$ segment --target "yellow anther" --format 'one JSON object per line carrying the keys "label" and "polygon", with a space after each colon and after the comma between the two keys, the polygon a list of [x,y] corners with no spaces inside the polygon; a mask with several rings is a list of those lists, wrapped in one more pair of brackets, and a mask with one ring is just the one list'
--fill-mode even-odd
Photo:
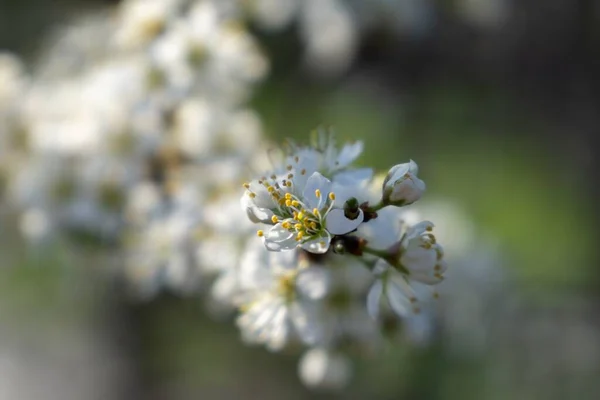
{"label": "yellow anther", "polygon": [[317,223],[313,221],[313,222],[310,223],[310,228],[314,230],[316,230],[318,226],[317,227]]}
{"label": "yellow anther", "polygon": [[262,186],[263,182],[262,180],[258,180],[258,184],[261,184]]}
{"label": "yellow anther", "polygon": [[287,221],[282,223],[282,227],[285,229],[290,229],[291,227],[291,226],[290,222]]}
{"label": "yellow anther", "polygon": [[257,236],[259,237],[263,237],[264,235],[264,231],[262,230],[258,230],[257,232]]}
{"label": "yellow anther", "polygon": [[297,164],[299,161],[299,157],[297,156],[295,156],[294,159]]}
{"label": "yellow anther", "polygon": [[439,273],[435,273],[434,276],[435,277],[439,279],[443,279],[443,276]]}
{"label": "yellow anther", "polygon": [[298,232],[298,233],[296,237],[296,240],[300,240],[304,237],[304,233],[305,232],[302,231]]}
{"label": "yellow anther", "polygon": [[249,189],[250,188],[250,184],[248,183],[244,183],[243,186],[244,188]]}
{"label": "yellow anther", "polygon": [[286,201],[284,198],[282,198],[278,200],[278,204],[281,206],[285,205]]}
{"label": "yellow anther", "polygon": [[278,177],[274,174],[269,177],[273,180],[274,180]]}
{"label": "yellow anther", "polygon": [[316,189],[315,192],[316,197],[319,198],[321,197],[321,191],[318,189]]}
{"label": "yellow anther", "polygon": [[292,205],[292,201],[288,199],[284,201],[286,202],[285,203],[286,207],[291,207]]}
{"label": "yellow anther", "polygon": [[426,232],[427,231],[431,232],[433,229],[433,227],[431,226],[427,226],[426,228]]}
{"label": "yellow anther", "polygon": [[300,205],[299,201],[295,200],[292,201],[292,206],[294,207],[298,207]]}
{"label": "yellow anther", "polygon": [[295,219],[299,221],[303,220],[305,216],[303,212],[301,212],[297,214]]}
{"label": "yellow anther", "polygon": [[318,217],[320,216],[320,213],[318,209],[316,208],[315,207],[312,211],[313,214]]}
{"label": "yellow anther", "polygon": [[277,216],[275,215],[273,215],[271,219],[271,221],[275,224],[279,221]]}
{"label": "yellow anther", "polygon": [[329,193],[329,196],[328,196],[330,200],[333,200],[331,201],[335,200],[335,194],[333,192]]}
{"label": "yellow anther", "polygon": [[292,197],[293,196],[289,193],[286,193],[285,195],[285,199],[291,199]]}
{"label": "yellow anther", "polygon": [[293,211],[293,217],[296,221],[298,218],[298,213],[295,211]]}
{"label": "yellow anther", "polygon": [[255,198],[256,196],[256,194],[252,192],[250,193],[249,194],[250,199],[251,198]]}
{"label": "yellow anther", "polygon": [[269,193],[271,193],[275,192],[275,188],[273,186],[269,186],[267,189]]}
{"label": "yellow anther", "polygon": [[433,295],[434,299],[439,299],[440,296],[438,292],[434,292]]}
{"label": "yellow anther", "polygon": [[291,171],[293,167],[291,166],[293,165],[287,165],[286,168],[288,171]]}
{"label": "yellow anther", "polygon": [[441,266],[439,265],[435,265],[434,269],[435,271],[439,271],[441,270]]}
{"label": "yellow anther", "polygon": [[294,228],[297,230],[301,230],[304,226],[303,224],[299,223],[298,223],[294,225]]}
{"label": "yellow anther", "polygon": [[290,179],[292,179],[294,175],[291,173],[289,174],[288,174],[287,178]]}
{"label": "yellow anther", "polygon": [[306,169],[302,169],[301,171],[301,175],[305,175],[306,173]]}
{"label": "yellow anther", "polygon": [[287,187],[291,187],[292,186],[292,182],[290,181],[289,180],[286,184]]}

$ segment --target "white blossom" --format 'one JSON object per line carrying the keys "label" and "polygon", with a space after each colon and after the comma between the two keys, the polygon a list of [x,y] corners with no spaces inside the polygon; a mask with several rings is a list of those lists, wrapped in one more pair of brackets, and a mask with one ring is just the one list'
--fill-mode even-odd
{"label": "white blossom", "polygon": [[392,167],[384,181],[383,186],[383,200],[385,204],[389,204],[401,206],[411,204],[420,199],[425,189],[425,183],[417,177],[418,167],[412,159],[409,163],[401,164]]}

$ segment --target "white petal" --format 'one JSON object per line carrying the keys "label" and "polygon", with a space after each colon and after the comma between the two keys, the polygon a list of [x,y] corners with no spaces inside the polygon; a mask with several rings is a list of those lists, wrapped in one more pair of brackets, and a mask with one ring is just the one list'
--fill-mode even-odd
{"label": "white petal", "polygon": [[328,271],[319,267],[310,267],[301,271],[298,275],[296,281],[296,286],[299,292],[308,298],[315,300],[321,299],[327,294],[330,281],[330,277]]}
{"label": "white petal", "polygon": [[370,168],[360,168],[362,169],[357,169],[345,171],[340,172],[335,174],[334,179],[333,177],[334,182],[343,185],[355,185],[367,181],[371,179],[373,175],[373,170]]}
{"label": "white petal", "polygon": [[[304,189],[303,193],[303,197],[310,207],[320,207],[321,199],[325,199],[331,191],[331,187],[332,185],[331,181],[318,172],[314,172],[309,178]],[[321,197],[319,198],[315,195],[318,189],[321,193]]]}
{"label": "white petal", "polygon": [[266,233],[265,238],[267,241],[274,242],[282,242],[287,240],[293,237],[294,233],[286,229],[282,225],[282,223],[279,223],[274,226]]}
{"label": "white petal", "polygon": [[344,209],[332,209],[328,214],[326,218],[326,228],[329,233],[336,235],[343,235],[355,230],[364,220],[364,215],[362,210],[359,210],[359,214],[357,218],[353,220],[347,218],[344,214]]}
{"label": "white petal", "polygon": [[336,166],[339,168],[343,168],[347,166],[351,163],[362,153],[363,149],[363,141],[358,141],[351,144],[346,144],[342,149],[337,158]]}
{"label": "white petal", "polygon": [[381,296],[383,289],[383,285],[381,280],[377,280],[373,285],[370,290],[367,297],[367,309],[369,314],[373,319],[377,319],[379,313],[379,309]]}
{"label": "white petal", "polygon": [[303,243],[301,247],[309,252],[317,254],[321,254],[326,253],[328,249],[331,241],[331,237],[329,233],[325,233],[325,235]]}
{"label": "white petal", "polygon": [[410,307],[410,302],[401,290],[398,290],[398,287],[395,285],[389,285],[386,292],[389,303],[391,307],[394,311],[398,315],[402,317],[408,315]]}
{"label": "white petal", "polygon": [[295,239],[295,237],[289,237],[291,238],[278,242],[266,240],[265,238],[264,243],[265,247],[270,251],[278,252],[284,250],[291,250],[295,249],[298,245],[298,243]]}
{"label": "white petal", "polygon": [[265,222],[270,221],[273,214],[268,208],[261,208],[257,206],[253,200],[246,193],[241,199],[241,203],[242,207],[246,212],[250,220],[255,223],[260,222]]}

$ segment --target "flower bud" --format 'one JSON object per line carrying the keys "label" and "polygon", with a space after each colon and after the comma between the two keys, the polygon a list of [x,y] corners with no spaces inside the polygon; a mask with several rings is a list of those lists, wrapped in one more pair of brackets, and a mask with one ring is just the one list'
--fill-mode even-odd
{"label": "flower bud", "polygon": [[412,159],[409,163],[399,164],[391,168],[383,183],[383,200],[384,204],[399,206],[409,205],[420,199],[426,187],[424,182],[417,177],[418,167]]}

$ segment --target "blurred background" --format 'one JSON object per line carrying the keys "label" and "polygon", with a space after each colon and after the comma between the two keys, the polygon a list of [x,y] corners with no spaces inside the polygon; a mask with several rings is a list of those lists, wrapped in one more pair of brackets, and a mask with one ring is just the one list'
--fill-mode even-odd
{"label": "blurred background", "polygon": [[[416,160],[429,189],[424,199],[433,199],[423,210],[435,210],[437,219],[453,213],[467,221],[481,252],[459,258],[484,277],[502,276],[502,283],[483,304],[469,292],[486,291],[488,282],[465,279],[460,313],[448,315],[459,337],[486,328],[479,340],[457,346],[443,334],[427,346],[392,345],[379,355],[357,361],[352,385],[337,394],[309,391],[297,379],[296,354],[276,354],[243,345],[233,325],[210,319],[199,299],[165,293],[145,302],[131,301],[120,285],[97,272],[118,262],[89,243],[68,246],[59,241],[39,252],[17,235],[16,216],[4,206],[0,235],[0,399],[222,399],[260,397],[264,399],[340,398],[423,399],[595,399],[600,391],[600,282],[596,246],[596,221],[600,87],[600,3],[594,0],[348,0],[350,34],[333,28],[311,35],[311,23],[318,24],[326,3],[316,4],[308,14],[276,27],[285,0],[247,24],[271,62],[270,73],[256,89],[249,103],[260,114],[267,137],[277,142],[289,137],[302,141],[317,124],[333,125],[341,139],[366,141],[361,163],[383,171],[399,161]],[[0,49],[17,53],[32,71],[49,40],[72,20],[119,6],[119,0],[0,0]],[[450,220],[444,228],[445,238],[458,241],[465,230]],[[479,319],[468,319],[476,311]]]}

